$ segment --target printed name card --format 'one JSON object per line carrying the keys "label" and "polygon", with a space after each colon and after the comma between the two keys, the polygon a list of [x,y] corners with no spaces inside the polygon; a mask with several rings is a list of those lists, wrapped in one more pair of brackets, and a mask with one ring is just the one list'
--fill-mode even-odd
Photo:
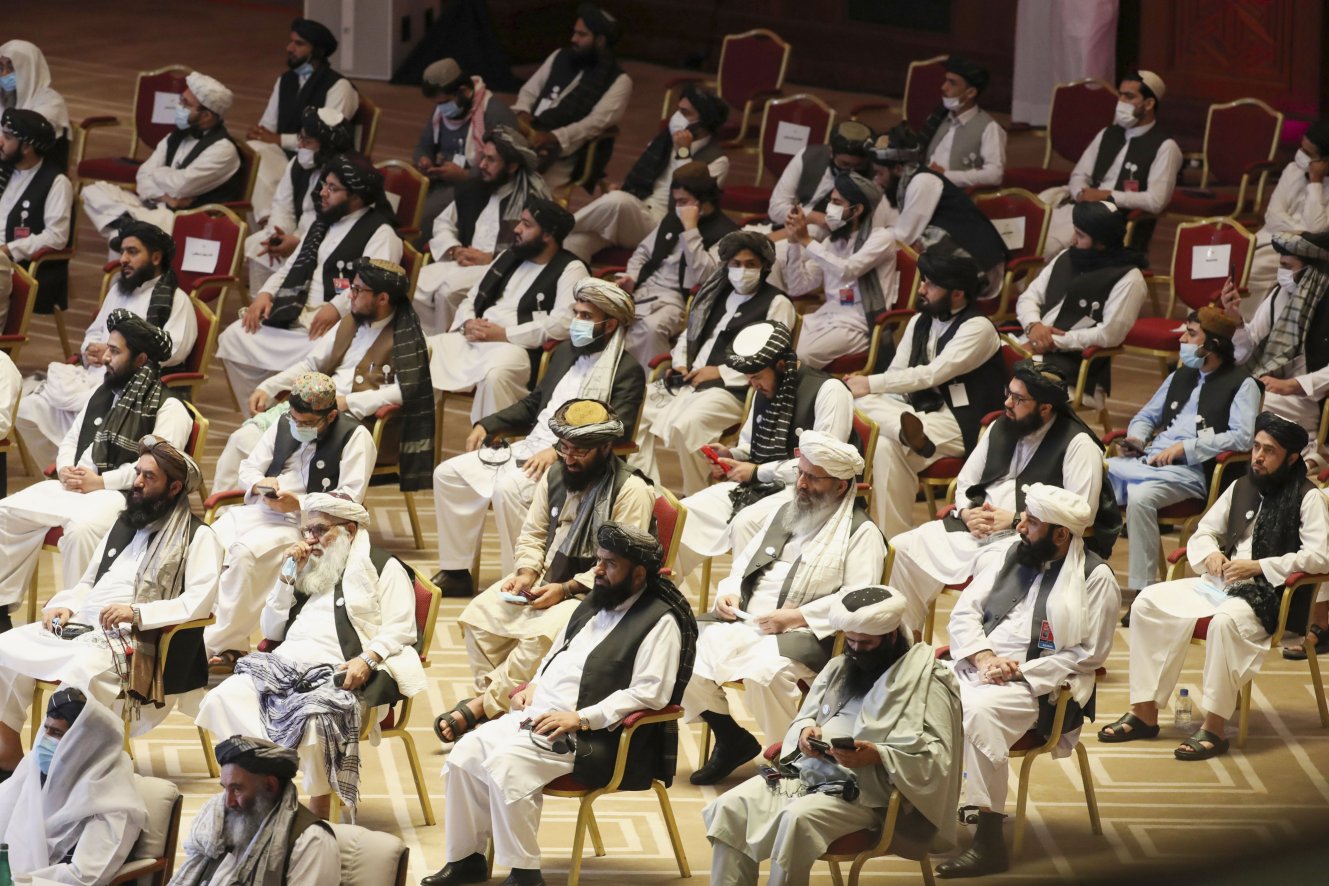
{"label": "printed name card", "polygon": [[1026,219],[1022,216],[1002,219],[992,219],[992,223],[997,230],[1007,248],[1013,251],[1019,251],[1025,247]]}
{"label": "printed name card", "polygon": [[807,147],[812,129],[808,126],[785,121],[781,121],[778,126],[772,151],[777,154],[796,155]]}
{"label": "printed name card", "polygon": [[221,251],[221,242],[217,240],[191,237],[187,236],[181,269],[182,271],[192,273],[211,274],[216,271]]}
{"label": "printed name card", "polygon": [[152,117],[150,122],[161,125],[174,125],[176,108],[179,103],[180,95],[172,92],[156,92],[154,96]]}
{"label": "printed name card", "polygon": [[1232,248],[1230,244],[1214,244],[1193,247],[1192,252],[1191,279],[1195,280],[1227,278],[1231,269],[1231,252]]}

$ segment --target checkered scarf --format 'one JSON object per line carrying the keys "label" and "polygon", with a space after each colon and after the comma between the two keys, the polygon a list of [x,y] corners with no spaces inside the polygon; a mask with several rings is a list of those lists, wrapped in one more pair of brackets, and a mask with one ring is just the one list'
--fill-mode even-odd
{"label": "checkered scarf", "polygon": [[91,456],[99,472],[103,474],[123,464],[136,461],[140,439],[152,429],[159,409],[167,394],[159,376],[160,370],[156,363],[150,360],[136,371],[108,412],[105,419],[94,435],[91,446]]}
{"label": "checkered scarf", "polygon": [[1274,319],[1270,333],[1265,340],[1258,344],[1247,362],[1247,370],[1254,377],[1278,372],[1305,350],[1303,346],[1307,329],[1319,303],[1329,288],[1329,276],[1320,264],[1311,264],[1306,267],[1279,316]]}

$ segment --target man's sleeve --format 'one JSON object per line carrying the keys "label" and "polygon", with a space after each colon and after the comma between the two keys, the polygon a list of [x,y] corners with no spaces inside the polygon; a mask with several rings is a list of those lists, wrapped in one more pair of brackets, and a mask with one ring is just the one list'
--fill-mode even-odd
{"label": "man's sleeve", "polygon": [[1204,574],[1204,560],[1213,553],[1222,553],[1221,546],[1227,531],[1232,495],[1235,483],[1227,487],[1209,510],[1203,514],[1194,532],[1186,542],[1187,558],[1194,572],[1198,575]]}
{"label": "man's sleeve", "polygon": [[1100,130],[1078,160],[1070,176],[1068,189],[1072,198],[1078,197],[1079,193],[1085,188],[1090,186],[1094,166],[1105,130]]}
{"label": "man's sleeve", "polygon": [[405,570],[397,560],[393,559],[386,564],[378,580],[380,614],[381,618],[379,632],[366,646],[365,651],[377,654],[381,660],[385,660],[405,648],[414,644],[417,639],[417,623],[415,617],[415,598],[413,585]]}
{"label": "man's sleeve", "polygon": [[797,203],[796,192],[798,183],[802,174],[804,152],[800,151],[789,162],[772,190],[768,206],[768,217],[776,224],[784,225],[789,212]]}
{"label": "man's sleeve", "polygon": [[180,198],[193,198],[219,187],[227,181],[239,170],[241,163],[238,149],[228,140],[224,139],[211,144],[190,164],[178,170],[164,165],[157,169],[152,176],[152,181],[161,196],[170,196]]}
{"label": "man's sleeve", "polygon": [[1250,451],[1253,441],[1254,423],[1260,407],[1262,394],[1257,381],[1248,377],[1240,387],[1231,406],[1228,430],[1203,437],[1196,437],[1185,442],[1186,463],[1190,465],[1202,464],[1224,451],[1245,452]]}
{"label": "man's sleeve", "polygon": [[458,234],[459,233],[456,201],[447,206],[435,219],[429,244],[429,251],[435,262],[442,261],[444,253],[452,247],[461,245]]}
{"label": "man's sleeve", "polygon": [[586,116],[576,121],[552,131],[559,142],[562,156],[567,156],[620,122],[631,97],[633,86],[631,78],[625,73],[621,73],[605,92]]}
{"label": "man's sleeve", "polygon": [[552,528],[549,523],[548,514],[548,471],[536,483],[531,504],[528,510],[514,550],[514,573],[523,568],[531,569],[536,573],[537,584],[545,569],[544,560],[546,541]]}
{"label": "man's sleeve", "polygon": [[1143,276],[1138,269],[1132,269],[1112,287],[1105,306],[1103,322],[1085,328],[1070,330],[1064,334],[1053,337],[1053,342],[1059,349],[1081,351],[1089,347],[1110,348],[1119,346],[1124,340],[1138,317],[1147,294],[1147,286]]}
{"label": "man's sleeve", "polygon": [[1176,185],[1176,181],[1183,159],[1179,146],[1174,140],[1168,138],[1159,149],[1150,168],[1150,173],[1146,189],[1135,192],[1112,190],[1112,200],[1120,207],[1131,210],[1140,210],[1154,214],[1160,214],[1166,209]]}
{"label": "man's sleeve", "polygon": [[28,877],[78,886],[90,886],[109,882],[127,859],[142,829],[129,825],[127,812],[112,812],[91,817],[83,823],[70,861],[27,872]]}
{"label": "man's sleeve", "polygon": [[1323,574],[1329,572],[1329,511],[1324,494],[1318,488],[1307,491],[1300,502],[1300,546],[1298,550],[1279,557],[1267,557],[1259,560],[1263,575],[1275,587],[1281,586],[1292,572],[1304,572],[1310,574]]}
{"label": "man's sleeve", "polygon": [[1120,590],[1112,569],[1105,563],[1092,571],[1086,580],[1086,616],[1085,637],[1079,645],[1066,647],[1021,666],[1021,672],[1034,694],[1039,697],[1053,692],[1060,684],[1073,675],[1092,675],[1096,669],[1105,663],[1112,647],[1120,609]]}
{"label": "man's sleeve", "polygon": [[886,542],[880,530],[870,521],[864,521],[851,538],[845,563],[840,590],[800,606],[799,610],[808,624],[809,629],[820,639],[830,636],[835,632],[829,621],[829,615],[837,598],[847,589],[880,584],[887,551]]}
{"label": "man's sleeve", "polygon": [[579,714],[586,718],[591,729],[603,729],[617,727],[627,715],[639,710],[659,710],[668,704],[677,678],[681,649],[681,636],[676,619],[668,615],[659,621],[646,636],[638,648],[634,661],[631,681],[628,687],[611,693],[599,702],[580,709]]}
{"label": "man's sleeve", "polygon": [[210,525],[198,529],[186,550],[185,581],[182,593],[174,598],[138,604],[141,630],[150,630],[204,618],[212,614],[216,603],[219,579],[226,551]]}
{"label": "man's sleeve", "polygon": [[994,326],[985,318],[974,318],[965,321],[949,344],[939,352],[930,363],[912,367],[896,369],[871,377],[869,384],[873,393],[906,393],[937,387],[978,368],[1000,350],[1000,340]]}
{"label": "man's sleeve", "polygon": [[1033,324],[1042,322],[1044,301],[1047,283],[1050,276],[1053,265],[1058,258],[1055,257],[1047,263],[1025,290],[1018,296],[1015,308],[1017,319],[1020,325],[1026,332]]}

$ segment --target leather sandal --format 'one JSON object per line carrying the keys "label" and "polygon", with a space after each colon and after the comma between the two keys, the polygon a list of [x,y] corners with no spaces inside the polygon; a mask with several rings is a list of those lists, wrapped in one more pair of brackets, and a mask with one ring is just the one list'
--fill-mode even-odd
{"label": "leather sandal", "polygon": [[[470,708],[470,703],[475,698],[460,700],[453,709],[436,717],[433,727],[436,737],[445,744],[455,743],[465,734],[477,726],[479,719]],[[451,731],[453,738],[448,738],[443,731],[445,727]],[[461,714],[463,722],[459,724],[454,714]]]}
{"label": "leather sandal", "polygon": [[207,660],[210,674],[224,674],[228,675],[234,673],[236,664],[240,658],[244,657],[247,653],[239,650],[225,650]]}
{"label": "leather sandal", "polygon": [[1318,656],[1329,643],[1329,627],[1322,627],[1318,625],[1312,624],[1308,628],[1306,637],[1300,647],[1287,647],[1282,650],[1283,659],[1295,661],[1303,661],[1307,659],[1308,655],[1305,648],[1305,639],[1313,640],[1312,644]]}
{"label": "leather sandal", "polygon": [[[1203,729],[1182,741],[1184,747],[1179,747],[1174,750],[1174,755],[1178,760],[1195,761],[1207,760],[1227,753],[1230,746],[1229,740]],[[1202,745],[1202,741],[1210,742],[1212,746],[1207,748]]]}
{"label": "leather sandal", "polygon": [[[1159,724],[1149,725],[1132,713],[1128,712],[1114,722],[1100,729],[1097,735],[1099,741],[1103,743],[1122,743],[1136,740],[1157,738],[1160,730]],[[1107,732],[1108,728],[1115,731]],[[1129,727],[1128,731],[1122,727]]]}

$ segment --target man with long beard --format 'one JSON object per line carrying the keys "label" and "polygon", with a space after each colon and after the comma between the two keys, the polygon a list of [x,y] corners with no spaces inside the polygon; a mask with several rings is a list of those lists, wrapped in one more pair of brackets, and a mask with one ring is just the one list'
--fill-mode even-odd
{"label": "man with long beard", "polygon": [[572,399],[559,408],[549,422],[559,458],[538,481],[515,551],[515,570],[472,600],[459,618],[477,694],[436,718],[435,732],[444,742],[452,742],[483,718],[493,718],[508,710],[510,693],[535,675],[536,667],[595,580],[596,534],[600,526],[610,521],[648,530],[652,525],[655,496],[652,486],[611,451],[624,434],[623,423],[612,409],[599,400]]}
{"label": "man with long beard", "polygon": [[287,567],[270,591],[260,620],[264,637],[282,644],[270,653],[253,653],[240,659],[233,674],[206,697],[195,722],[215,735],[243,734],[266,737],[299,753],[311,809],[323,819],[329,815],[332,790],[352,809],[358,802],[359,762],[358,744],[362,721],[378,722],[384,714],[377,708],[417,694],[426,684],[415,645],[418,641],[411,573],[399,560],[369,544],[369,514],[359,503],[336,495],[313,493],[305,496],[301,519],[301,539],[286,550]]}
{"label": "man with long beard", "polygon": [[845,634],[845,651],[822,670],[787,731],[773,771],[753,777],[711,802],[702,812],[713,849],[711,882],[756,885],[760,860],[771,858],[770,885],[807,883],[811,868],[833,841],[858,830],[879,830],[892,794],[898,790],[906,801],[904,814],[896,824],[896,836],[916,845],[953,843],[962,770],[955,762],[962,743],[958,684],[945,665],[936,661],[932,646],[911,644],[909,631],[901,627],[904,600],[889,588],[871,585],[837,597],[829,614],[830,625]]}
{"label": "man with long beard", "polygon": [[170,882],[170,886],[202,886],[227,883],[297,883],[303,886],[334,886],[341,882],[341,861],[338,845],[331,827],[299,802],[294,780],[300,761],[296,752],[260,738],[233,735],[216,745],[215,754],[220,767],[223,792],[210,798],[201,808],[184,843],[184,858]]}
{"label": "man with long beard", "polygon": [[[423,886],[452,886],[487,881],[486,842],[492,838],[495,864],[512,868],[506,886],[543,886],[538,835],[543,786],[568,773],[592,789],[606,785],[613,775],[622,721],[630,713],[678,704],[693,663],[697,628],[688,602],[671,582],[659,574],[665,553],[658,540],[640,527],[611,521],[599,525],[594,536],[594,578],[591,590],[575,609],[529,682],[512,698],[512,711],[473,730],[459,741],[446,762],[445,867],[422,881]],[[676,764],[677,734],[670,723],[639,727],[619,789],[641,790],[655,778],[671,784]]]}
{"label": "man with long beard", "polygon": [[747,703],[768,742],[778,740],[800,706],[799,681],[810,682],[830,659],[835,631],[827,617],[842,590],[880,582],[887,548],[881,533],[856,501],[855,478],[865,466],[855,447],[817,431],[806,430],[799,439],[800,457],[795,497],[770,514],[745,548],[735,554],[731,574],[720,583],[713,613],[705,617],[695,670],[682,703],[690,721],[705,720],[715,735],[715,747],[709,760],[691,775],[692,784],[714,784],[760,752],[761,744],[730,715],[723,683],[742,679]]}

